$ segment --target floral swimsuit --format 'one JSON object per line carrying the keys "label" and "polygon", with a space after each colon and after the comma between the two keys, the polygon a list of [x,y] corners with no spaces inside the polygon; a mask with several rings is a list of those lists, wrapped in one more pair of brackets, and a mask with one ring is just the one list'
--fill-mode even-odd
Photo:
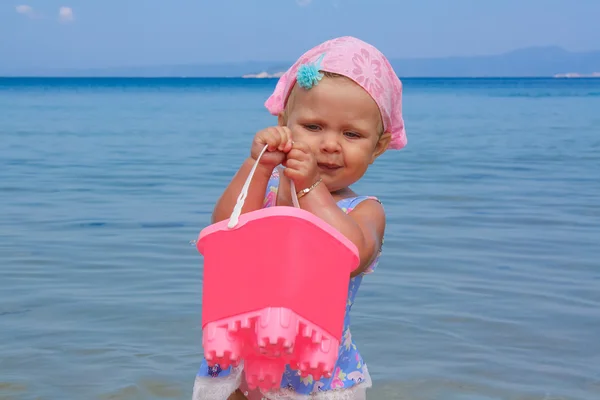
{"label": "floral swimsuit", "polygon": [[[315,380],[310,376],[303,378],[288,365],[281,380],[281,391],[275,392],[262,393],[258,390],[250,391],[246,388],[242,376],[243,364],[236,368],[232,367],[223,370],[219,366],[209,367],[205,359],[203,359],[195,381],[193,400],[225,400],[239,387],[250,400],[273,399],[321,399],[325,400],[344,399],[353,400],[365,398],[366,389],[371,386],[371,379],[367,367],[352,338],[350,330],[350,312],[364,275],[372,272],[378,264],[381,253],[380,250],[376,258],[366,271],[350,280],[344,321],[343,334],[339,350],[338,358],[332,377]],[[269,181],[263,207],[270,207],[276,204],[277,192],[279,184],[279,174],[276,168]],[[379,201],[375,198],[368,196],[360,196],[340,200],[337,204],[345,213],[349,213],[360,203],[369,199]]]}

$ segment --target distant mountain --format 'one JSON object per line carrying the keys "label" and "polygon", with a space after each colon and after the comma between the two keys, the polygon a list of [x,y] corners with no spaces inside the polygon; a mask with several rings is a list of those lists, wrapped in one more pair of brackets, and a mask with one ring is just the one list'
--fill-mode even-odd
{"label": "distant mountain", "polygon": [[[568,76],[592,76],[600,71],[600,51],[584,52],[570,52],[558,47],[529,47],[502,54],[464,57],[394,59],[390,60],[396,71],[402,77],[535,77]],[[40,68],[25,70],[9,71],[0,69],[0,76],[41,76],[102,77],[250,77],[259,78],[278,77],[292,62],[269,62],[251,61],[238,63],[177,65],[148,66],[88,69],[58,69]]]}
{"label": "distant mountain", "polygon": [[600,72],[600,51],[586,52],[570,52],[558,47],[532,47],[525,48],[502,54],[485,56],[411,59],[398,59],[390,61],[398,74],[407,77],[510,77],[547,77],[559,74],[574,73],[590,75],[596,72]]}

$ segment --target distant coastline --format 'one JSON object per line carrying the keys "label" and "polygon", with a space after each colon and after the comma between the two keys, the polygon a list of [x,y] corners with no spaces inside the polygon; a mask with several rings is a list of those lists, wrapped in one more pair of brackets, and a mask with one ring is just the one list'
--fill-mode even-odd
{"label": "distant coastline", "polygon": [[271,74],[265,71],[264,71],[257,74],[248,74],[242,75],[242,78],[254,78],[258,79],[273,78],[279,78],[285,73],[283,72],[276,72],[278,73]]}
{"label": "distant coastline", "polygon": [[555,73],[554,78],[600,78],[600,72],[594,72],[590,74],[574,73],[568,73],[556,74]]}
{"label": "distant coastline", "polygon": [[[600,51],[573,52],[554,46],[524,48],[501,54],[429,58],[411,58],[389,59],[397,74],[403,78],[589,78],[600,78]],[[82,68],[55,68],[43,66],[37,67],[0,67],[0,76],[9,77],[88,77],[170,78],[231,78],[264,79],[280,78],[292,63],[289,59],[282,61],[249,61],[213,64],[145,65],[124,67]]]}

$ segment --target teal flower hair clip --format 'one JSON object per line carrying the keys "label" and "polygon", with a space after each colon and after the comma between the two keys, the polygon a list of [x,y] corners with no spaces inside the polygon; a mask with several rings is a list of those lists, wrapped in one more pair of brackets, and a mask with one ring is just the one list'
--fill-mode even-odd
{"label": "teal flower hair clip", "polygon": [[323,77],[323,73],[320,72],[321,63],[326,53],[323,53],[315,62],[311,63],[307,63],[300,65],[296,75],[296,79],[298,84],[305,89],[310,89],[320,81]]}

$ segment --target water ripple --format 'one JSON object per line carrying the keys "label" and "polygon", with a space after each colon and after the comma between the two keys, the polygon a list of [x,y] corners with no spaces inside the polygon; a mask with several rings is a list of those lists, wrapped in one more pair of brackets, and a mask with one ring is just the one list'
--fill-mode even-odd
{"label": "water ripple", "polygon": [[[402,153],[384,153],[354,189],[381,197],[388,216],[383,257],[377,272],[366,277],[353,309],[353,334],[375,380],[372,399],[450,400],[497,399],[542,400],[594,400],[600,398],[600,248],[600,186],[596,184],[600,161],[596,153],[600,82],[462,80],[407,81],[406,119],[410,122],[410,144]],[[246,154],[253,132],[275,121],[260,108],[274,82],[201,83],[104,81],[100,83],[69,81],[28,83],[11,87],[0,79],[0,246],[0,399],[98,398],[103,399],[188,399],[201,355],[200,309],[203,261],[191,243],[209,222],[213,204]],[[231,106],[239,112],[231,119]]]}

